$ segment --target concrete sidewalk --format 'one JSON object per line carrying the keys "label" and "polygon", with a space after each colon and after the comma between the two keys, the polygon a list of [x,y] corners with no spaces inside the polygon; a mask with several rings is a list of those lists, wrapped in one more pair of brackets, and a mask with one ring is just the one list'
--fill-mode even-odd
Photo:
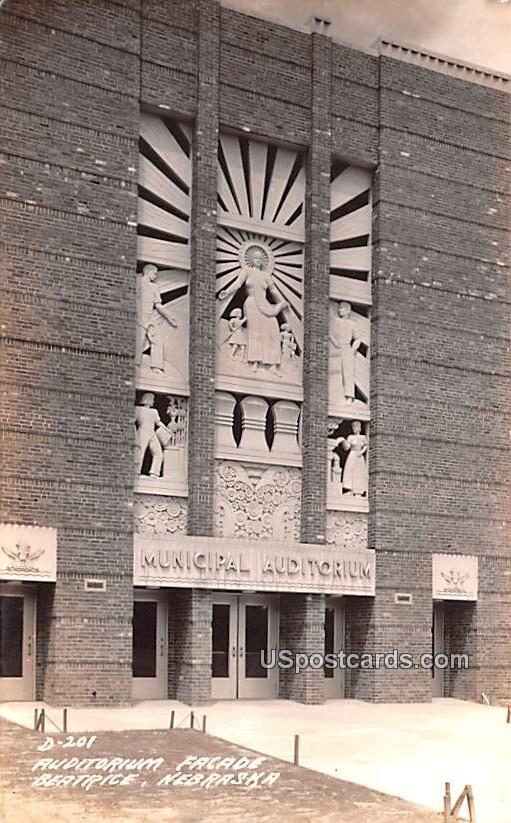
{"label": "concrete sidewalk", "polygon": [[[511,823],[511,724],[506,724],[506,709],[440,698],[429,704],[374,704],[350,700],[332,700],[321,706],[308,706],[288,701],[246,701],[218,702],[195,710],[198,716],[207,715],[207,731],[211,734],[254,750],[287,760],[292,760],[294,734],[300,734],[300,764],[323,773],[372,788],[441,811],[445,780],[450,782],[453,796],[457,796],[467,782],[473,786],[478,823]],[[175,710],[176,725],[189,726],[190,707],[173,701],[147,701],[125,709],[69,709],[68,732],[132,729],[168,728],[171,709]],[[44,704],[11,703],[0,705],[0,715],[33,729],[33,708]],[[48,708],[48,714],[58,723],[62,722],[57,709]],[[47,733],[51,734],[51,724],[47,724]]]}

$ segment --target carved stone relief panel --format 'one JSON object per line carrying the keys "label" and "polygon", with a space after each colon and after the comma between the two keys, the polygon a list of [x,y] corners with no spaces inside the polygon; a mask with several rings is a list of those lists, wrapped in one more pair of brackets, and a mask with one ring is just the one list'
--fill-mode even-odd
{"label": "carved stone relief panel", "polygon": [[139,148],[139,186],[137,235],[137,293],[136,346],[137,386],[158,391],[188,392],[188,350],[189,308],[188,291],[190,260],[191,163],[191,130],[187,124],[143,113],[141,117]]}
{"label": "carved stone relief panel", "polygon": [[134,508],[134,526],[137,533],[161,535],[175,535],[186,534],[187,528],[187,504],[184,499],[175,497],[164,497],[159,495],[141,494],[135,495]]}
{"label": "carved stone relief panel", "polygon": [[329,414],[342,416],[355,415],[363,419],[369,419],[369,307],[371,303],[371,192],[372,175],[370,171],[334,162],[332,170],[331,199],[330,278],[329,359]]}
{"label": "carved stone relief panel", "polygon": [[156,494],[172,494],[180,496],[187,496],[187,470],[186,466],[188,417],[187,409],[188,403],[187,398],[138,390],[135,411],[136,440],[135,459],[135,490]]}
{"label": "carved stone relief panel", "polygon": [[189,329],[188,273],[184,271],[170,270],[158,270],[157,266],[151,263],[145,263],[137,276],[136,378],[138,387],[163,391],[188,391],[188,351]]}
{"label": "carved stone relief panel", "polygon": [[364,419],[369,419],[369,321],[366,307],[356,306],[346,301],[335,302],[330,300],[329,337],[329,414],[354,414]]}
{"label": "carved stone relief panel", "polygon": [[227,461],[218,461],[216,471],[215,506],[215,535],[222,537],[236,537],[255,540],[263,540],[268,539],[298,541],[300,529],[301,473],[299,469],[293,468],[253,466]]}
{"label": "carved stone relief panel", "polygon": [[217,282],[217,385],[226,388],[242,387],[247,390],[285,397],[301,397],[303,342],[303,248],[301,244],[221,227],[218,232]]}
{"label": "carved stone relief panel", "polygon": [[346,300],[368,305],[371,301],[371,240],[372,206],[371,196],[372,174],[369,170],[334,162],[332,170],[331,196],[330,269],[330,297],[335,300]]}
{"label": "carved stone relief panel", "polygon": [[300,399],[302,394],[303,314],[303,258],[305,177],[303,157],[300,153],[241,137],[221,134],[218,155],[217,329],[217,387],[227,389],[240,388],[245,392]]}
{"label": "carved stone relief panel", "polygon": [[368,502],[368,424],[359,420],[347,419],[339,420],[330,420],[328,426],[327,507],[331,509],[342,510],[367,510]]}
{"label": "carved stone relief panel", "polygon": [[367,515],[355,512],[327,512],[327,544],[334,545],[352,551],[367,550]]}
{"label": "carved stone relief panel", "polygon": [[137,258],[143,262],[150,262],[164,269],[172,268],[190,270],[190,226],[192,169],[191,164],[191,127],[187,124],[142,112],[140,129],[138,224]]}
{"label": "carved stone relief panel", "polygon": [[258,462],[283,465],[301,466],[302,460],[299,436],[300,405],[294,401],[286,400],[272,401],[261,397],[233,395],[229,393],[217,391],[216,396],[215,437],[215,456],[244,461],[251,460]]}

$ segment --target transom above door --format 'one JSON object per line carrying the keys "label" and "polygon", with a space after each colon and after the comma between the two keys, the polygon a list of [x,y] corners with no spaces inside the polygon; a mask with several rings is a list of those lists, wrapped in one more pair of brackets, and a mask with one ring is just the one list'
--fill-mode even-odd
{"label": "transom above door", "polygon": [[278,670],[265,668],[263,663],[270,659],[272,648],[278,649],[278,597],[254,594],[215,594],[213,598],[212,615],[212,699],[263,698],[276,698],[278,694]]}

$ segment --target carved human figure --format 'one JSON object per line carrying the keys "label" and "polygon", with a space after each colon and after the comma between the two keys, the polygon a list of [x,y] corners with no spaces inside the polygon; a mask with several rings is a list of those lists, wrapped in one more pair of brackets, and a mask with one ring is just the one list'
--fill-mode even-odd
{"label": "carved human figure", "polygon": [[244,327],[246,321],[240,308],[235,308],[230,312],[228,325],[229,329],[229,333],[226,339],[231,349],[231,357],[234,358],[239,354],[242,360],[246,351],[247,341],[247,333]]}
{"label": "carved human figure", "polygon": [[354,374],[355,370],[355,354],[362,342],[357,336],[355,324],[351,316],[351,304],[342,300],[338,307],[338,316],[335,320],[329,336],[330,341],[334,347],[340,350],[341,366],[341,387],[346,403],[351,404],[355,396]]}
{"label": "carved human figure", "polygon": [[[241,286],[245,284],[247,294],[243,307],[243,313],[246,319],[247,335],[247,360],[255,371],[261,366],[268,366],[271,371],[276,371],[281,362],[280,331],[277,316],[288,307],[287,301],[282,300],[273,282],[269,256],[262,246],[255,244],[248,247],[245,253],[245,263],[235,281],[227,288],[220,292],[219,299],[223,300],[236,293]],[[268,301],[267,292],[271,295],[275,302]]]}
{"label": "carved human figure", "polygon": [[150,366],[152,370],[159,372],[164,370],[163,340],[159,320],[161,316],[170,326],[177,328],[177,321],[166,312],[163,307],[159,288],[155,281],[159,271],[154,264],[146,264],[143,268],[142,275],[139,281],[139,286],[137,298],[137,324],[136,361],[137,365],[141,365],[143,352],[149,343],[150,349]]}
{"label": "carved human figure", "polygon": [[293,360],[296,356],[297,345],[290,324],[286,322],[281,325],[280,328],[281,352],[283,360]]}
{"label": "carved human figure", "polygon": [[160,478],[163,456],[162,446],[157,432],[166,437],[171,434],[161,420],[158,411],[154,407],[154,393],[146,392],[142,396],[135,410],[135,419],[137,434],[136,438],[138,453],[137,458],[138,474],[141,474],[145,455],[148,448],[152,458],[149,475],[154,478]]}
{"label": "carved human figure", "polygon": [[348,494],[359,497],[367,493],[367,469],[365,456],[368,446],[367,436],[361,433],[361,422],[356,420],[352,422],[352,433],[347,438],[341,437],[338,442],[348,454],[344,468],[342,479],[342,485]]}
{"label": "carved human figure", "polygon": [[332,454],[330,466],[330,479],[336,488],[336,493],[342,493],[342,470],[340,458],[338,454],[332,449]]}

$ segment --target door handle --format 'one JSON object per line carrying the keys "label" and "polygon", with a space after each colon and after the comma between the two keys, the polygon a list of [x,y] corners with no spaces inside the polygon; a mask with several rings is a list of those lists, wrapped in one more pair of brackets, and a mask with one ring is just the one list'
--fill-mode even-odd
{"label": "door handle", "polygon": [[232,657],[236,657],[236,646],[233,645],[232,648]]}
{"label": "door handle", "polygon": [[160,657],[163,657],[164,655],[164,638],[161,638],[160,641]]}
{"label": "door handle", "polygon": [[32,655],[32,636],[30,636],[28,637],[27,646],[27,653],[30,658]]}
{"label": "door handle", "polygon": [[243,647],[240,647],[239,652],[239,657],[242,658],[244,657],[244,651]]}

